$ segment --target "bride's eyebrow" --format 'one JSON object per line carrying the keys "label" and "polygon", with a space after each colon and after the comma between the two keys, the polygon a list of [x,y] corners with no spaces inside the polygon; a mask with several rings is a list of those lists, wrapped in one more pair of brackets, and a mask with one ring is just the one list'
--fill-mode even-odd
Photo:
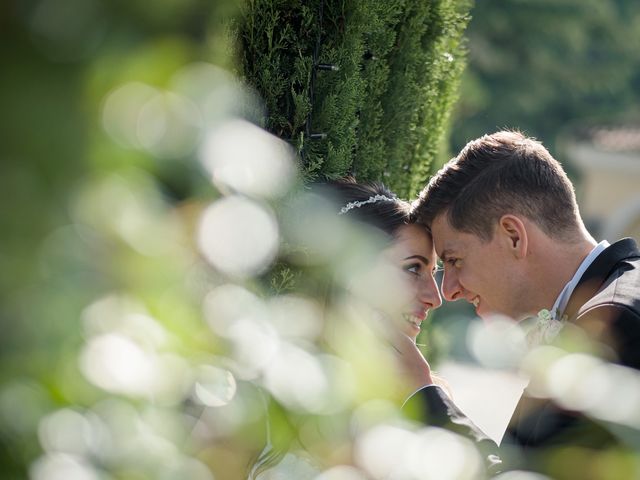
{"label": "bride's eyebrow", "polygon": [[411,255],[413,256],[405,257],[404,260],[417,259],[421,261],[426,265],[427,265],[430,263],[428,259],[425,257],[421,255]]}

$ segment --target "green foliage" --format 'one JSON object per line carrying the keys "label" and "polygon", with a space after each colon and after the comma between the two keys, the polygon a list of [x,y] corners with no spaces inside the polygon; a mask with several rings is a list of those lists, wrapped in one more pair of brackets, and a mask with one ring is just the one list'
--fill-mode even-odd
{"label": "green foliage", "polygon": [[294,288],[296,284],[296,280],[299,276],[299,272],[297,272],[288,266],[281,264],[274,268],[270,275],[269,283],[272,291],[277,295],[286,293]]}
{"label": "green foliage", "polygon": [[[0,191],[5,206],[0,213],[0,319],[3,331],[0,347],[0,478],[27,478],[29,465],[44,453],[38,441],[38,424],[45,415],[65,406],[83,410],[104,395],[80,374],[79,352],[87,339],[81,313],[88,305],[107,294],[132,298],[165,329],[172,331],[175,349],[192,356],[217,349],[202,322],[184,289],[175,286],[183,280],[187,266],[177,249],[167,255],[149,256],[135,250],[113,228],[137,202],[138,214],[156,216],[157,225],[177,224],[166,216],[176,198],[194,195],[205,181],[192,160],[184,164],[186,154],[179,158],[156,158],[148,152],[115,143],[104,131],[102,113],[108,93],[132,81],[161,89],[169,87],[171,77],[189,62],[217,59],[206,47],[202,34],[207,26],[208,16],[219,17],[219,9],[234,9],[230,2],[180,1],[160,2],[151,9],[138,2],[111,2],[63,0],[58,2],[23,2],[11,0],[0,5],[0,51],[6,65],[0,75],[0,164]],[[114,195],[105,186],[128,186]],[[161,227],[156,239],[174,229]]]}
{"label": "green foliage", "polygon": [[405,194],[414,194],[423,187],[428,177],[430,164],[436,157],[440,141],[445,132],[450,108],[456,96],[458,82],[464,63],[464,51],[461,38],[467,19],[463,12],[468,5],[445,1],[437,1],[430,4],[420,3],[406,13],[406,20],[399,33],[397,54],[392,61],[392,87],[385,98],[387,115],[386,130],[388,137],[390,165],[391,186]]}
{"label": "green foliage", "polygon": [[[419,2],[362,0],[350,2],[334,1],[304,2],[256,0],[247,2],[242,23],[236,26],[243,77],[263,96],[267,114],[262,124],[270,131],[294,144],[299,152],[303,176],[308,182],[317,178],[337,178],[351,173],[361,180],[385,180],[401,195],[414,194],[425,182],[447,127],[449,113],[464,64],[465,51],[462,36],[467,23],[469,5],[466,0],[439,0]],[[318,64],[336,66],[335,70],[315,68]],[[325,134],[320,138],[310,138],[314,134]]]}
{"label": "green foliage", "polygon": [[562,130],[575,124],[613,122],[637,119],[639,115],[640,69],[636,46],[640,44],[640,4],[635,0],[557,0],[551,1],[483,0],[476,2],[468,32],[470,49],[469,64],[462,83],[461,100],[456,112],[455,127],[452,132],[452,148],[455,152],[469,140],[504,127],[519,128],[552,146]]}
{"label": "green foliage", "polygon": [[[482,478],[482,462],[473,449],[437,430],[416,430],[400,419],[399,407],[411,390],[396,368],[397,353],[389,346],[380,312],[397,308],[398,287],[379,265],[384,244],[302,190],[261,198],[252,188],[224,184],[225,165],[209,169],[214,184],[202,173],[209,159],[195,160],[203,143],[222,125],[242,123],[247,143],[261,146],[255,157],[272,161],[283,145],[236,118],[250,100],[229,71],[228,40],[243,35],[243,70],[266,104],[265,126],[297,146],[307,179],[353,172],[362,178],[386,179],[402,194],[421,184],[441,138],[460,69],[466,4],[459,1],[327,2],[319,22],[319,2],[246,2],[244,21],[229,24],[233,1],[169,0],[149,6],[141,1],[56,0],[0,3],[0,51],[8,66],[0,73],[0,188],[4,207],[0,213],[0,317],[3,329],[0,339],[0,478],[245,479],[248,467],[263,453],[263,468],[272,468],[288,452],[312,460],[315,468],[333,479],[348,466],[352,475],[386,479],[391,473],[368,469],[419,466],[414,476],[438,477],[451,464],[467,478]],[[596,478],[636,478],[638,444],[636,411],[621,403],[628,416],[615,431],[630,447],[605,451],[558,451],[545,468],[556,478],[574,478],[577,472]],[[205,213],[231,199],[252,207],[257,219],[274,217],[275,228],[228,209],[222,223],[204,228]],[[241,267],[269,235],[278,246],[273,258],[268,250],[245,278],[229,267],[230,258]],[[599,398],[613,397],[622,385],[629,398],[638,398],[638,389],[624,377]],[[319,60],[341,66],[339,71],[315,70],[312,59],[320,33]],[[466,344],[466,325],[449,336],[451,352]],[[174,149],[172,134],[184,130],[192,148]],[[107,104],[125,90],[124,98],[109,118]],[[590,376],[566,392],[591,391]],[[374,448],[363,459],[354,454],[372,439]],[[243,145],[224,145],[233,161]],[[309,140],[313,132],[327,133],[326,140]],[[274,185],[294,185],[285,174]],[[269,432],[274,450],[263,450]],[[207,247],[222,245],[216,258]],[[423,466],[424,458],[445,458]],[[603,377],[618,379],[619,369]],[[288,478],[310,477],[289,472]]]}

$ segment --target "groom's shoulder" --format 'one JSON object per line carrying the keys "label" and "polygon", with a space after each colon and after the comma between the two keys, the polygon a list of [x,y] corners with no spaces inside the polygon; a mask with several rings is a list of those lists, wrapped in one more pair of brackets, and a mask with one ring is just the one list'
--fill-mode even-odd
{"label": "groom's shoulder", "polygon": [[577,314],[576,323],[592,336],[613,347],[618,362],[634,368],[640,369],[640,257],[632,251],[628,255],[612,264],[601,286],[596,293],[581,306]]}
{"label": "groom's shoulder", "polygon": [[627,254],[617,258],[609,265],[601,286],[593,297],[588,300],[579,310],[578,317],[596,308],[603,307],[616,307],[636,314],[640,314],[640,256],[634,242],[628,242]]}

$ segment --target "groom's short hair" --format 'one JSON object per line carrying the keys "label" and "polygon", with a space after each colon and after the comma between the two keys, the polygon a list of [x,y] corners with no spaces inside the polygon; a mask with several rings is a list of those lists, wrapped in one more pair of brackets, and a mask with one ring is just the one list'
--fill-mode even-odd
{"label": "groom's short hair", "polygon": [[487,241],[492,238],[495,225],[501,216],[508,213],[524,216],[537,224],[548,236],[561,240],[571,241],[582,224],[579,214],[573,186],[561,166],[541,143],[516,131],[501,131],[490,135],[485,135],[468,143],[459,154],[442,167],[423,190],[414,206],[416,212],[421,221],[429,226],[438,215],[445,213],[450,225],[458,230],[475,234]]}

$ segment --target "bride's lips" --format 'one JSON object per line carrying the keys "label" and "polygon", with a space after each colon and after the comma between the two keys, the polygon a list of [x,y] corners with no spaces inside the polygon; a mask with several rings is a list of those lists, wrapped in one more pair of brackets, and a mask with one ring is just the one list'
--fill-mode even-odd
{"label": "bride's lips", "polygon": [[413,312],[412,313],[413,316],[419,319],[420,319],[421,323],[426,318],[427,314],[427,310],[422,310],[418,309]]}
{"label": "bride's lips", "polygon": [[426,311],[417,311],[410,313],[405,313],[402,315],[404,320],[419,331],[422,323],[426,317]]}

